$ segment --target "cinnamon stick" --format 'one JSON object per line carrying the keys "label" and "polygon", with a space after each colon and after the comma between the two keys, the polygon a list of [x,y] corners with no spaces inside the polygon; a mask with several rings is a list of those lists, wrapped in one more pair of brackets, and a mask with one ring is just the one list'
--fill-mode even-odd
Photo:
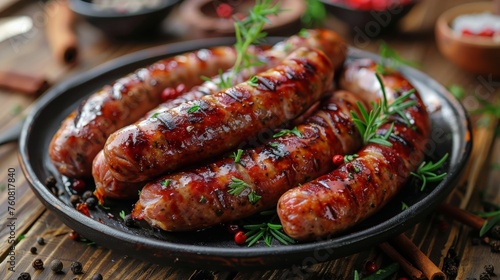
{"label": "cinnamon stick", "polygon": [[420,269],[427,278],[431,280],[446,279],[445,275],[425,254],[409,239],[403,234],[402,234],[393,239],[398,248],[411,262],[415,264],[416,267]]}
{"label": "cinnamon stick", "polygon": [[426,279],[423,273],[412,265],[409,261],[405,258],[395,249],[389,244],[385,242],[379,245],[379,248],[394,261],[398,263],[405,273],[412,279]]}
{"label": "cinnamon stick", "polygon": [[473,214],[465,210],[459,208],[447,203],[442,203],[438,208],[439,211],[446,215],[463,223],[477,230],[480,230],[485,222],[485,219],[484,219]]}
{"label": "cinnamon stick", "polygon": [[72,64],[76,62],[78,54],[78,46],[77,37],[74,30],[75,14],[71,10],[67,1],[65,0],[52,0],[45,5],[52,5],[46,9],[51,11],[49,14],[47,11],[45,18],[47,39],[54,55],[57,60],[65,64]]}
{"label": "cinnamon stick", "polygon": [[16,92],[32,96],[38,96],[48,88],[49,84],[45,78],[39,75],[33,75],[11,71],[0,71],[0,88],[7,89]]}

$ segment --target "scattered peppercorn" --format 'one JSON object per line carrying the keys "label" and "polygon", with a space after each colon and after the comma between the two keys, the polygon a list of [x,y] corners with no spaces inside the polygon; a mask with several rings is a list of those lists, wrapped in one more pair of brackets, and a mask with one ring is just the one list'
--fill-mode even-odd
{"label": "scattered peppercorn", "polygon": [[494,226],[490,231],[490,234],[492,238],[497,239],[499,239],[500,241],[500,225],[498,225]]}
{"label": "scattered peppercorn", "polygon": [[51,262],[50,266],[52,271],[54,271],[56,273],[60,272],[60,270],[61,272],[63,268],[63,264],[59,259],[55,259]]}
{"label": "scattered peppercorn", "polygon": [[92,196],[88,197],[85,201],[85,202],[87,205],[89,209],[95,209],[98,203],[98,201],[96,197],[95,196]]}
{"label": "scattered peppercorn", "polygon": [[133,219],[131,214],[129,214],[125,216],[124,222],[127,227],[136,227],[138,226],[137,221]]}
{"label": "scattered peppercorn", "polygon": [[30,274],[27,272],[22,272],[18,278],[18,280],[30,280],[31,278]]}
{"label": "scattered peppercorn", "polygon": [[481,273],[481,274],[479,278],[479,280],[491,280],[491,276],[486,272],[485,272]]}
{"label": "scattered peppercorn", "polygon": [[80,196],[75,194],[74,194],[70,196],[70,203],[74,206],[72,207],[76,207],[77,204],[82,202],[82,200]]}
{"label": "scattered peppercorn", "polygon": [[494,266],[490,264],[486,265],[484,267],[485,272],[486,272],[491,275],[494,275]]}
{"label": "scattered peppercorn", "polygon": [[36,247],[32,247],[31,246],[30,251],[32,254],[36,254],[37,252],[37,248]]}
{"label": "scattered peppercorn", "polygon": [[489,244],[490,246],[491,252],[495,252],[496,253],[500,252],[500,241],[493,241]]}
{"label": "scattered peppercorn", "polygon": [[237,245],[243,245],[246,241],[247,238],[244,232],[242,231],[240,231],[236,233],[234,237],[234,240]]}
{"label": "scattered peppercorn", "polygon": [[378,266],[377,265],[374,261],[367,261],[365,264],[365,271],[367,275],[370,275],[374,273],[378,270]]}
{"label": "scattered peppercorn", "polygon": [[44,245],[45,243],[45,241],[43,237],[38,237],[37,240],[36,240],[39,245]]}
{"label": "scattered peppercorn", "polygon": [[72,230],[69,234],[69,238],[72,240],[76,241],[80,239],[80,237],[78,233],[76,231]]}
{"label": "scattered peppercorn", "polygon": [[81,274],[83,270],[83,267],[81,263],[76,261],[71,263],[71,271],[75,274]]}
{"label": "scattered peppercorn", "polygon": [[98,273],[98,274],[93,275],[92,280],[103,280],[103,279],[102,275]]}
{"label": "scattered peppercorn", "polygon": [[82,200],[85,201],[90,197],[93,196],[93,192],[88,190],[86,191],[82,194]]}
{"label": "scattered peppercorn", "polygon": [[44,265],[42,260],[38,258],[33,261],[32,266],[33,266],[35,270],[42,270],[44,269]]}
{"label": "scattered peppercorn", "polygon": [[227,229],[230,233],[235,234],[241,230],[239,225],[235,224],[229,224],[227,227]]}

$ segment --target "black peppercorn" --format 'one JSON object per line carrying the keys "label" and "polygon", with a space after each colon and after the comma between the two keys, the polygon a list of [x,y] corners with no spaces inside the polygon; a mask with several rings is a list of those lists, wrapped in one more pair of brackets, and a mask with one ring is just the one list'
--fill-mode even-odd
{"label": "black peppercorn", "polygon": [[479,278],[479,280],[491,280],[491,276],[486,272],[485,272],[481,273],[481,274]]}
{"label": "black peppercorn", "polygon": [[18,280],[30,280],[31,278],[30,274],[27,272],[22,272],[18,278]]}
{"label": "black peppercorn", "polygon": [[92,280],[103,280],[103,278],[101,274],[97,273],[98,274],[93,275]]}
{"label": "black peppercorn", "polygon": [[136,220],[134,220],[131,215],[132,214],[128,214],[127,216],[126,214],[124,221],[126,226],[129,227],[136,227],[138,226]]}
{"label": "black peppercorn", "polygon": [[51,263],[50,266],[52,271],[57,272],[55,273],[62,271],[63,267],[63,263],[58,259],[54,259]]}
{"label": "black peppercorn", "polygon": [[489,243],[491,251],[491,252],[495,252],[496,253],[500,252],[500,241],[493,241]]}
{"label": "black peppercorn", "polygon": [[31,246],[30,251],[32,254],[36,254],[37,252],[37,248],[36,247],[32,247]]}
{"label": "black peppercorn", "polygon": [[75,194],[74,194],[70,196],[70,202],[75,208],[77,204],[82,202],[82,200],[80,196]]}
{"label": "black peppercorn", "polygon": [[451,277],[456,277],[458,273],[458,267],[455,265],[448,265],[444,270],[443,272],[447,275]]}
{"label": "black peppercorn", "polygon": [[83,270],[83,267],[81,263],[76,261],[77,262],[72,262],[71,265],[71,271],[75,274],[81,274]]}
{"label": "black peppercorn", "polygon": [[492,238],[497,239],[499,239],[500,241],[500,225],[498,225],[494,226],[490,231],[490,234]]}
{"label": "black peppercorn", "polygon": [[88,197],[85,201],[85,204],[86,202],[88,208],[91,209],[95,209],[98,203],[98,202],[96,197],[92,195],[93,196]]}
{"label": "black peppercorn", "polygon": [[44,245],[45,243],[45,241],[43,237],[38,237],[37,240],[36,240],[39,245]]}
{"label": "black peppercorn", "polygon": [[82,200],[85,201],[90,197],[93,196],[93,192],[88,190],[86,191],[82,194]]}
{"label": "black peppercorn", "polygon": [[484,267],[485,272],[486,272],[491,275],[494,275],[494,266],[490,264],[486,265]]}
{"label": "black peppercorn", "polygon": [[33,266],[35,270],[40,270],[44,269],[44,265],[42,260],[40,259],[35,259],[32,264],[32,266]]}

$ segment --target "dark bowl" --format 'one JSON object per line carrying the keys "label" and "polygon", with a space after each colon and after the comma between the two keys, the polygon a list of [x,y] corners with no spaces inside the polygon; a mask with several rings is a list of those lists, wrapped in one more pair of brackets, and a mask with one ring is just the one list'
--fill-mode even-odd
{"label": "dark bowl", "polygon": [[375,37],[395,27],[400,20],[413,8],[418,1],[408,1],[408,3],[395,5],[383,10],[375,10],[371,9],[367,10],[363,9],[355,8],[346,3],[348,1],[342,0],[320,0],[324,5],[327,11],[337,18],[349,25],[352,32],[363,32],[370,37]]}
{"label": "dark bowl", "polygon": [[90,23],[100,29],[108,35],[117,38],[124,38],[144,35],[154,33],[168,14],[170,13],[172,9],[180,0],[161,0],[153,6],[144,6],[135,10],[121,10],[110,8],[103,8],[89,0],[69,0],[70,8],[77,14],[83,17]]}

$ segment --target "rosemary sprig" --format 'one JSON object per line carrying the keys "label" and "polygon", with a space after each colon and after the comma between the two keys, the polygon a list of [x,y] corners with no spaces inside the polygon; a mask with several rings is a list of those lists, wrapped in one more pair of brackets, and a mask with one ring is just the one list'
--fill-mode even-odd
{"label": "rosemary sprig", "polygon": [[123,221],[124,220],[126,219],[126,214],[124,210],[123,210],[119,213],[120,219],[121,217]]}
{"label": "rosemary sprig", "polygon": [[234,162],[237,163],[239,163],[240,162],[243,151],[242,149],[238,149],[235,153],[234,151],[233,153],[230,157],[234,158]]}
{"label": "rosemary sprig", "polygon": [[264,240],[265,244],[270,247],[273,239],[277,240],[282,244],[287,245],[295,243],[295,240],[288,236],[283,232],[281,224],[275,222],[279,220],[275,210],[268,211],[264,211],[259,214],[271,216],[268,222],[264,222],[256,224],[246,225],[242,227],[248,231],[244,233],[247,237],[248,248],[252,246],[260,240]]}
{"label": "rosemary sprig", "polygon": [[419,167],[416,172],[411,172],[411,174],[419,179],[422,183],[419,190],[423,191],[425,189],[427,182],[434,182],[441,181],[447,174],[446,172],[439,174],[435,173],[444,163],[449,156],[447,152],[440,160],[435,163],[431,161],[427,163],[424,160]]}
{"label": "rosemary sprig", "polygon": [[357,103],[361,116],[359,116],[356,112],[352,111],[351,112],[352,119],[362,136],[364,144],[374,143],[386,146],[392,146],[392,144],[387,140],[392,132],[395,123],[392,123],[385,135],[377,134],[377,129],[388,121],[389,116],[396,114],[402,117],[409,126],[410,122],[404,111],[404,110],[416,104],[416,100],[406,100],[414,93],[414,89],[408,91],[389,104],[387,98],[387,94],[382,79],[377,72],[376,76],[380,84],[382,93],[382,100],[376,103],[372,103],[373,109],[368,113],[366,108],[359,102]]}
{"label": "rosemary sprig", "polygon": [[492,218],[487,220],[486,220],[480,230],[479,234],[481,237],[485,235],[492,228],[496,225],[500,223],[500,210],[497,211],[476,213],[477,216],[483,218]]}
{"label": "rosemary sprig", "polygon": [[231,177],[231,183],[230,181],[228,193],[233,195],[236,196],[240,195],[245,189],[249,187],[249,185],[245,182],[242,180],[235,177]]}
{"label": "rosemary sprig", "polygon": [[379,52],[381,59],[380,64],[377,64],[377,72],[381,73],[385,73],[389,70],[392,70],[399,67],[401,65],[406,65],[414,67],[420,66],[416,62],[404,59],[393,49],[384,41],[380,41]]}

